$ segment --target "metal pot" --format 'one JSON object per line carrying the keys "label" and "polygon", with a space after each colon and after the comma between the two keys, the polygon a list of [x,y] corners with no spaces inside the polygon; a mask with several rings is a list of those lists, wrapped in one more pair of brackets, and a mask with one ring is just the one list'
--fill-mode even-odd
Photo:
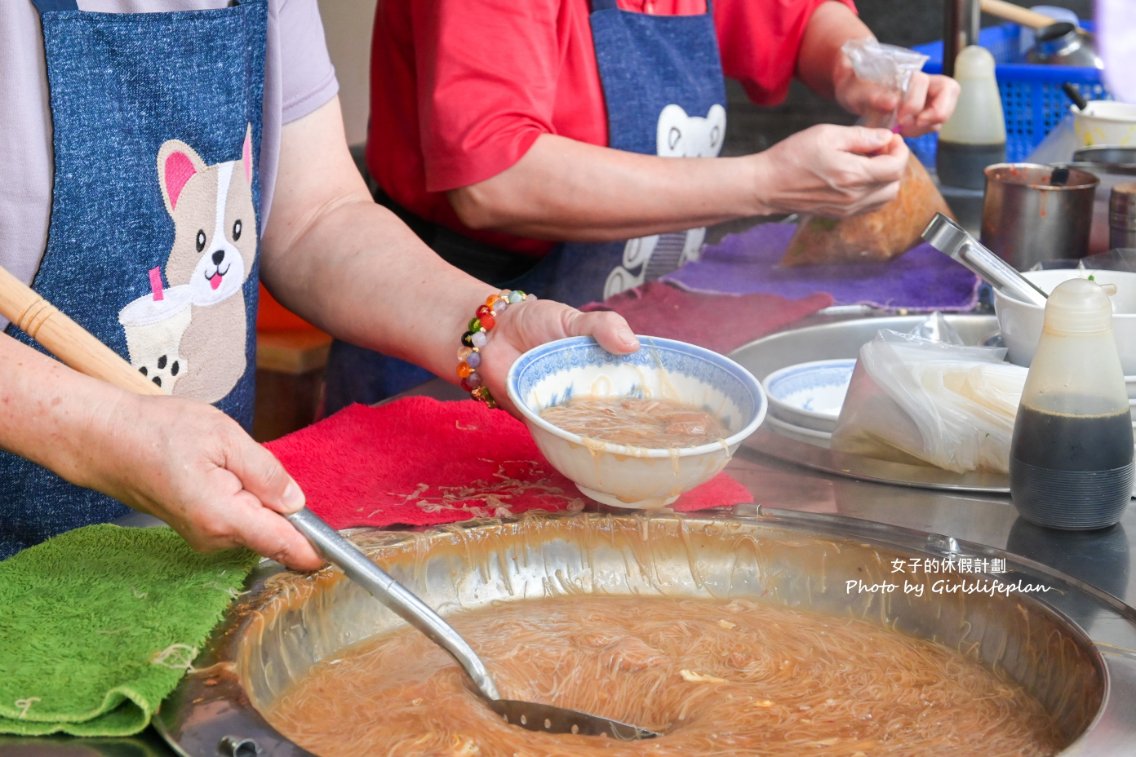
{"label": "metal pot", "polygon": [[1100,182],[1097,176],[1079,168],[1063,169],[1045,165],[1026,163],[1000,163],[985,168],[986,180],[980,238],[981,242],[1021,272],[1043,262],[1058,259],[1078,259],[1088,254],[1095,192]]}
{"label": "metal pot", "polygon": [[[393,575],[435,607],[479,608],[500,600],[595,592],[644,595],[751,597],[786,606],[859,618],[954,648],[1022,685],[1048,710],[1069,745],[1066,754],[1119,754],[1136,742],[1136,724],[1129,715],[1136,697],[1136,624],[1131,610],[1110,596],[1042,566],[999,551],[942,537],[839,517],[752,509],[705,516],[575,514],[468,523],[416,533],[358,532],[351,537]],[[164,702],[154,724],[180,754],[306,754],[258,714],[315,662],[370,636],[401,626],[403,622],[333,568],[309,576],[280,572],[279,568],[262,571],[231,611],[176,692]],[[893,581],[894,561],[915,558],[1005,560],[1006,572],[996,575],[1004,584],[1020,580],[1054,587],[1041,598],[1029,593],[894,593],[885,597],[848,591],[846,580]],[[992,580],[993,575],[929,573],[907,575],[914,580]],[[1110,644],[1096,645],[1073,617],[1086,627],[1108,628]]]}

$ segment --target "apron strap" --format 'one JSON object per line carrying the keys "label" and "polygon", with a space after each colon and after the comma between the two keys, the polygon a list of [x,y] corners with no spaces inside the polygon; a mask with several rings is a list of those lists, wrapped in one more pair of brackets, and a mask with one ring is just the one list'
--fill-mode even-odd
{"label": "apron strap", "polygon": [[41,16],[49,12],[64,11],[78,11],[78,7],[77,0],[31,0],[36,7]]}
{"label": "apron strap", "polygon": [[[50,12],[73,11],[78,11],[78,0],[31,0],[37,9],[41,16],[46,13]],[[240,4],[243,0],[230,0],[230,5],[235,6]]]}
{"label": "apron strap", "polygon": [[[610,10],[619,8],[617,0],[590,0],[591,11],[594,12],[605,10]],[[706,10],[707,14],[712,14],[711,4],[712,0],[706,0]]]}

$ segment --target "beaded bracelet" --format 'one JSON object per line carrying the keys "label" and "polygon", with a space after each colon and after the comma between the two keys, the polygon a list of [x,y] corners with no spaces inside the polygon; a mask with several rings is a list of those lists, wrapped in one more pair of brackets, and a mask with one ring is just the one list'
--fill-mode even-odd
{"label": "beaded bracelet", "polygon": [[474,399],[484,402],[492,409],[498,405],[487,387],[483,385],[481,377],[477,371],[481,361],[480,349],[488,342],[488,333],[496,326],[496,320],[509,306],[517,304],[535,296],[526,294],[522,291],[505,289],[488,297],[483,305],[477,308],[475,315],[469,322],[467,331],[461,337],[462,346],[458,352],[458,365],[457,372],[462,389],[469,392]]}

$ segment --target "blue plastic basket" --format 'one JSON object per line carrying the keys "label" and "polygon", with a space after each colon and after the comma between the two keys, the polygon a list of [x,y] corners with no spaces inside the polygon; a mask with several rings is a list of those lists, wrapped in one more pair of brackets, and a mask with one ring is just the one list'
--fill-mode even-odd
{"label": "blue plastic basket", "polygon": [[[1021,161],[1028,157],[1047,135],[1069,113],[1070,101],[1060,86],[1066,82],[1075,86],[1086,100],[1113,99],[1102,83],[1100,70],[1093,68],[1024,63],[1019,52],[1021,27],[1014,23],[980,29],[978,43],[989,50],[995,58],[996,74],[1005,118],[1007,160],[1013,162]],[[925,166],[934,167],[938,136],[931,134],[907,140],[907,144]],[[939,41],[913,48],[930,57],[922,69],[928,73],[942,73],[943,43]],[[1081,23],[1084,28],[1092,28],[1089,23]]]}

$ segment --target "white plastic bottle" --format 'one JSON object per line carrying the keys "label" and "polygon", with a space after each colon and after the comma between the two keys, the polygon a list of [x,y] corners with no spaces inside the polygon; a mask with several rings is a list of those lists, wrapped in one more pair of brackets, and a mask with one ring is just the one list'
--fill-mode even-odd
{"label": "white plastic bottle", "polygon": [[959,99],[954,113],[943,125],[939,135],[936,158],[936,167],[940,184],[961,188],[981,190],[985,187],[984,170],[986,166],[1006,161],[1006,135],[1004,115],[995,72],[995,62],[991,53],[981,46],[971,45],[960,51],[957,58],[954,77],[960,85]]}
{"label": "white plastic bottle", "polygon": [[1043,331],[1030,365],[1014,427],[1010,453],[1011,498],[1022,517],[1040,526],[1070,530],[1090,530],[1117,524],[1132,496],[1134,477],[1133,429],[1123,372],[1112,330],[1112,306],[1103,287],[1087,279],[1076,278],[1061,283],[1051,293],[1045,307]]}

